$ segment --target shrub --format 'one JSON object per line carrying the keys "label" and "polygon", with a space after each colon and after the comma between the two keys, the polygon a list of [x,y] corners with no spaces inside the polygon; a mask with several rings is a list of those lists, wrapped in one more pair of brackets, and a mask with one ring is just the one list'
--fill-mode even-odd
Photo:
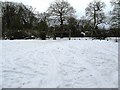
{"label": "shrub", "polygon": [[40,37],[42,40],[46,40],[46,33],[44,32],[40,32]]}

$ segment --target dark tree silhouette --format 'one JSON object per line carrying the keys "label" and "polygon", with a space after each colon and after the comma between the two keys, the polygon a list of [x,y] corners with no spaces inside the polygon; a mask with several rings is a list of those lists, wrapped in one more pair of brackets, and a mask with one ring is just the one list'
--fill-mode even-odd
{"label": "dark tree silhouette", "polygon": [[120,0],[112,0],[111,3],[111,4],[113,7],[113,9],[110,14],[112,16],[111,21],[111,31],[113,36],[120,37]]}
{"label": "dark tree silhouette", "polygon": [[10,36],[16,35],[13,33],[25,32],[25,30],[29,30],[33,28],[34,27],[34,23],[36,20],[36,18],[34,14],[34,9],[30,6],[25,6],[25,5],[21,3],[9,2],[3,2],[1,3],[2,9],[2,24],[3,36],[12,37]]}
{"label": "dark tree silhouette", "polygon": [[[66,1],[62,0],[58,0],[54,1],[53,3],[51,3],[49,8],[48,9],[49,16],[50,14],[51,16],[54,20],[57,20],[60,24],[62,32],[63,30],[64,21],[66,21],[67,17],[68,17],[72,16],[75,12],[74,8]],[[61,36],[62,38],[62,33]]]}
{"label": "dark tree silhouette", "polygon": [[[94,25],[93,30],[95,31],[96,28],[97,30],[98,24],[104,23],[105,15],[103,10],[105,6],[105,3],[98,0],[95,1],[92,2],[91,1],[86,9],[86,16],[87,16],[89,20],[93,21]],[[93,33],[92,32],[92,34],[93,34]]]}
{"label": "dark tree silhouette", "polygon": [[113,0],[115,1],[112,0],[111,3],[112,7],[113,5],[113,10],[111,11],[112,19],[111,20],[113,29],[114,28],[120,28],[120,0]]}

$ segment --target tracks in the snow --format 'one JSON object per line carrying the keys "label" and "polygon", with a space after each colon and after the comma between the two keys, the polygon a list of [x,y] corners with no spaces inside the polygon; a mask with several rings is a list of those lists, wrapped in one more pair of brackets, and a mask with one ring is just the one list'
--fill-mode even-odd
{"label": "tracks in the snow", "polygon": [[[111,53],[107,56],[112,55],[114,55],[115,58],[111,61],[106,56],[101,58],[98,58],[102,55],[105,50],[103,50],[103,46],[100,51],[96,53],[99,53],[96,59],[93,54],[95,54],[94,47],[99,47],[94,44],[93,47],[88,45],[87,48],[86,48],[87,42],[83,43],[85,42],[80,43],[75,41],[65,41],[58,42],[52,41],[52,43],[48,42],[41,42],[43,43],[36,41],[38,42],[26,42],[6,43],[4,47],[4,60],[5,58],[4,67],[4,72],[3,70],[4,76],[4,80],[7,82],[4,82],[4,88],[8,88],[12,87],[13,88],[17,87],[22,88],[22,87],[27,88],[27,87],[40,88],[83,88],[87,87],[92,88],[106,87],[110,85],[113,87],[112,82],[110,83],[105,81],[103,76],[101,74],[102,70],[102,68],[100,73],[99,71],[101,70],[98,70],[96,65],[102,62],[103,62],[105,58],[107,62],[103,63],[107,66],[103,69],[106,74],[108,72],[106,71],[111,71],[113,74],[115,70],[116,69],[114,65],[116,65],[116,58],[115,54],[113,54],[112,50],[116,53],[116,51],[112,49],[108,49]],[[109,78],[107,78],[109,79],[107,80],[114,80]],[[108,59],[110,63],[107,63]],[[101,66],[104,65],[101,63]],[[114,87],[117,84],[115,83]],[[113,63],[114,61],[114,64],[110,64]],[[113,65],[110,67],[108,66]],[[116,47],[117,46],[113,47],[116,48]],[[92,41],[91,44],[93,43]],[[100,59],[101,61],[98,60]],[[107,69],[108,69],[110,70],[106,70]]]}

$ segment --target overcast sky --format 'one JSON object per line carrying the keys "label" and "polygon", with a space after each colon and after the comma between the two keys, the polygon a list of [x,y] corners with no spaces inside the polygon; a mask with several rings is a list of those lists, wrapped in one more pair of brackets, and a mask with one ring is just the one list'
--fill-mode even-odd
{"label": "overcast sky", "polygon": [[[50,3],[56,0],[1,0],[4,1],[8,1],[21,2],[26,5],[29,5],[33,7],[34,8],[36,8],[36,11],[43,12],[45,12],[48,8]],[[94,0],[67,0],[71,5],[72,6],[73,6],[76,11],[76,14],[78,18],[79,18],[84,15],[85,15],[85,9],[90,2]],[[100,1],[104,1],[106,5],[105,12],[108,13],[108,11],[112,10],[111,9],[110,0],[102,0]]]}

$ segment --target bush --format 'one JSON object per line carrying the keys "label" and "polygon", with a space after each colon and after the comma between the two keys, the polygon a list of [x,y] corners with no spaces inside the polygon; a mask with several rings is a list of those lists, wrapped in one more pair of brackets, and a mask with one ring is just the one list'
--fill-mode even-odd
{"label": "bush", "polygon": [[23,39],[27,36],[26,35],[23,31],[15,31],[17,32],[13,32],[9,37],[10,40],[17,39]]}
{"label": "bush", "polygon": [[40,32],[40,37],[42,40],[46,40],[46,33],[44,32]]}

